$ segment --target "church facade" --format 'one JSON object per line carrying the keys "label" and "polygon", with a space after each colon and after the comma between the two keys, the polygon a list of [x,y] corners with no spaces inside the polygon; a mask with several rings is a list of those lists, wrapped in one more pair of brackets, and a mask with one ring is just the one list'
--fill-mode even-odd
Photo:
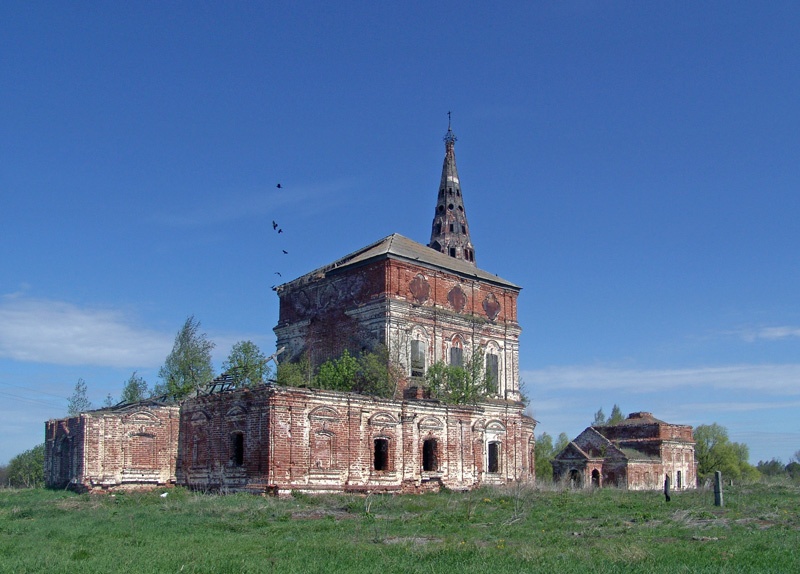
{"label": "church facade", "polygon": [[[477,268],[455,158],[455,134],[447,128],[444,161],[429,242],[426,246],[395,233],[277,288],[280,310],[275,332],[282,362],[307,358],[313,367],[348,350],[354,355],[383,345],[399,375],[392,397],[378,397],[308,388],[282,387],[274,384],[203,394],[184,400],[179,407],[152,404],[130,405],[124,413],[106,409],[47,423],[46,464],[48,485],[69,484],[78,489],[107,488],[136,484],[134,477],[143,476],[142,484],[182,484],[193,488],[282,493],[290,491],[384,491],[417,492],[439,488],[468,489],[479,485],[534,481],[534,420],[525,415],[519,384],[519,325],[517,321],[517,299],[521,287]],[[435,364],[463,366],[478,357],[487,381],[480,400],[454,405],[432,397],[426,390],[426,372]],[[167,409],[177,411],[168,433],[155,432]],[[58,460],[70,458],[84,462],[66,467]],[[152,456],[135,455],[146,443]],[[112,419],[119,419],[116,432],[107,432]]]}

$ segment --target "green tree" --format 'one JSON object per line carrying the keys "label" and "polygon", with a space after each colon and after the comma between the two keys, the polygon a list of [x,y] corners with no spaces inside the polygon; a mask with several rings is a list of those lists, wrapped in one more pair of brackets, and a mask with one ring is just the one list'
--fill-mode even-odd
{"label": "green tree", "polygon": [[590,426],[602,426],[606,424],[606,417],[602,408],[602,407],[594,414],[594,418]]}
{"label": "green tree", "polygon": [[800,480],[800,462],[793,461],[786,465],[785,471],[789,475],[791,479],[796,480]]}
{"label": "green tree", "polygon": [[87,393],[87,386],[85,381],[81,378],[79,378],[75,386],[72,394],[68,399],[68,416],[72,417],[77,416],[82,412],[88,411],[92,409],[92,404],[88,398]]}
{"label": "green tree", "polygon": [[34,488],[43,486],[44,482],[44,444],[41,444],[12,458],[9,463],[7,469],[7,479],[10,486],[20,488]]}
{"label": "green tree", "polygon": [[702,479],[711,476],[715,471],[720,470],[725,478],[750,480],[758,478],[758,471],[748,463],[749,450],[746,444],[730,442],[726,428],[714,422],[710,425],[700,425],[694,429],[695,449],[695,456],[698,465],[697,469],[698,477]]}
{"label": "green tree", "polygon": [[345,349],[340,357],[336,359],[329,359],[321,365],[315,378],[315,386],[322,389],[332,390],[346,392],[353,390],[359,368],[359,364],[358,360],[350,355],[349,351]]}
{"label": "green tree", "polygon": [[553,471],[551,461],[555,454],[552,436],[545,432],[537,437],[534,451],[535,463],[535,473],[537,480],[545,480],[552,481],[553,477]]}
{"label": "green tree", "polygon": [[478,350],[472,354],[462,366],[446,365],[440,361],[433,364],[425,374],[426,387],[430,390],[431,395],[445,402],[460,404],[473,404],[488,393],[492,392],[492,381],[488,379],[485,371],[482,351]]}
{"label": "green tree", "polygon": [[555,443],[552,436],[545,432],[537,436],[534,453],[535,459],[535,472],[537,480],[553,480],[552,460],[570,443],[568,435],[564,432],[560,433]]}
{"label": "green tree", "polygon": [[200,332],[200,322],[190,315],[176,336],[173,348],[158,373],[163,382],[156,387],[156,395],[161,391],[176,398],[182,398],[187,396],[193,391],[202,387],[211,381],[214,375],[211,359],[211,351],[215,345],[207,339],[207,335]]}
{"label": "green tree", "polygon": [[129,378],[124,384],[120,400],[120,402],[131,403],[142,401],[148,396],[148,385],[146,381],[134,371]]}
{"label": "green tree", "polygon": [[358,359],[358,367],[355,384],[353,390],[360,393],[389,398],[395,395],[401,374],[396,365],[390,360],[388,348],[384,345],[379,345],[374,351],[361,353]]}
{"label": "green tree", "polygon": [[554,446],[554,456],[561,452],[571,442],[569,436],[563,432],[559,434],[559,435]]}
{"label": "green tree", "polygon": [[271,370],[267,363],[267,359],[258,346],[249,340],[244,340],[234,344],[228,357],[222,365],[223,371],[227,372],[232,378],[236,387],[248,387],[264,383],[271,375]]}
{"label": "green tree", "polygon": [[613,425],[623,421],[625,418],[620,408],[617,404],[614,404],[610,415],[606,423],[608,425]]}
{"label": "green tree", "polygon": [[756,468],[762,475],[771,477],[780,476],[785,476],[787,472],[786,468],[780,459],[774,458],[768,461],[759,461],[756,466]]}
{"label": "green tree", "polygon": [[290,387],[301,387],[310,385],[313,377],[313,373],[308,355],[304,354],[296,361],[286,361],[279,363],[276,377],[278,385]]}

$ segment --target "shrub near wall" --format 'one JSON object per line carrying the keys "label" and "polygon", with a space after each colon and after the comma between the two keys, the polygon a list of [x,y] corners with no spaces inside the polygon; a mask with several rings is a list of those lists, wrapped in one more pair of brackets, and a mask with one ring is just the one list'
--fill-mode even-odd
{"label": "shrub near wall", "polygon": [[21,488],[34,488],[44,486],[44,444],[41,444],[12,458],[5,470],[6,475],[4,483],[12,487]]}

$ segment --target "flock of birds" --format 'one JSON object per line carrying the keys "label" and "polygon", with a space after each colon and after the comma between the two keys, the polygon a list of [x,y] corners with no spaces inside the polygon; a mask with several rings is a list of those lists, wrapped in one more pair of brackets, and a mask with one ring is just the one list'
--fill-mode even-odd
{"label": "flock of birds", "polygon": [[[275,220],[272,220],[272,229],[278,234],[283,234],[283,230],[278,224]],[[276,184],[277,189],[284,189],[280,182]],[[277,286],[272,284],[271,288],[273,291],[277,291]],[[289,254],[287,250],[282,248],[281,251],[285,255]],[[273,272],[279,277],[282,277],[282,274],[278,271]]]}

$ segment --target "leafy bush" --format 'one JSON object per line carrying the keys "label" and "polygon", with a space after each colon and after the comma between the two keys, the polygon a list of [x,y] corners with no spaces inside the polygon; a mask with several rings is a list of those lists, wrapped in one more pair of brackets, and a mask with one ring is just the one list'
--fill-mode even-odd
{"label": "leafy bush", "polygon": [[432,396],[446,402],[458,404],[474,404],[482,398],[496,391],[496,384],[485,371],[482,352],[474,352],[463,366],[447,365],[442,362],[433,363],[425,375],[426,385]]}
{"label": "leafy bush", "polygon": [[6,469],[8,484],[13,487],[20,488],[34,488],[44,486],[44,444],[41,444],[20,454],[11,459]]}
{"label": "leafy bush", "polygon": [[394,362],[390,360],[388,350],[385,346],[379,345],[372,351],[364,351],[355,358],[347,349],[339,357],[325,361],[314,374],[307,355],[302,356],[299,361],[280,363],[277,373],[277,381],[278,385],[295,387],[312,386],[322,389],[344,392],[351,392],[389,398],[395,396],[400,378],[400,373]]}

